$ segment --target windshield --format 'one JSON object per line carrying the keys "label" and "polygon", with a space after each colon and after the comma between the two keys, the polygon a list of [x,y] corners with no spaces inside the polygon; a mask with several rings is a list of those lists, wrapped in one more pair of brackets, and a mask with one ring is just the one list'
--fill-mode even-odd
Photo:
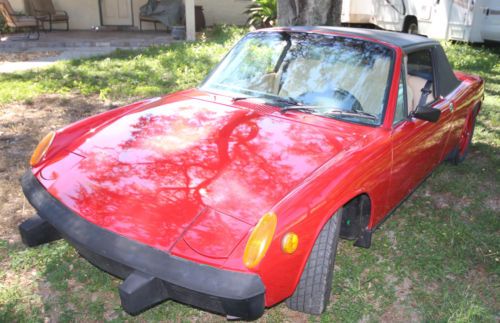
{"label": "windshield", "polygon": [[278,106],[287,106],[286,111],[294,110],[292,105],[297,105],[297,111],[368,124],[381,124],[389,85],[389,76],[392,63],[392,50],[384,45],[359,39],[337,36],[305,33],[267,32],[250,33],[237,44],[207,79],[201,88],[207,90],[227,92],[238,99],[260,98]]}

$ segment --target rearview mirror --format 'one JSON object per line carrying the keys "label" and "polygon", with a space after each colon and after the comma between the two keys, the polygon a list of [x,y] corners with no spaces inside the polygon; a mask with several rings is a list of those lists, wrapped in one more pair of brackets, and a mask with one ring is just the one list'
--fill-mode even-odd
{"label": "rearview mirror", "polygon": [[419,107],[413,112],[412,117],[414,117],[418,119],[424,120],[432,122],[437,122],[440,116],[441,112],[439,109],[437,109],[427,106],[422,106],[424,107]]}

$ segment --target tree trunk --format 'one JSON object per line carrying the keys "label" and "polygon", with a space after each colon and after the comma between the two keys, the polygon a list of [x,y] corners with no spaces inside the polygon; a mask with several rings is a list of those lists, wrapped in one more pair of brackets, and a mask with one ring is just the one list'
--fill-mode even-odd
{"label": "tree trunk", "polygon": [[281,26],[297,25],[314,26],[328,25],[331,26],[339,26],[342,6],[342,0],[278,0],[278,25]]}

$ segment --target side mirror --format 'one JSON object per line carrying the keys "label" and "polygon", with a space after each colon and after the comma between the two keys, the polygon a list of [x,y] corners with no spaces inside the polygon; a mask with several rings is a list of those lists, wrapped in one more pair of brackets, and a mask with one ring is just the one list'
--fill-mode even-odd
{"label": "side mirror", "polygon": [[418,119],[424,120],[432,122],[437,122],[440,116],[441,112],[439,109],[436,109],[428,106],[424,106],[422,107],[417,107],[417,109],[412,113],[412,117],[414,117]]}

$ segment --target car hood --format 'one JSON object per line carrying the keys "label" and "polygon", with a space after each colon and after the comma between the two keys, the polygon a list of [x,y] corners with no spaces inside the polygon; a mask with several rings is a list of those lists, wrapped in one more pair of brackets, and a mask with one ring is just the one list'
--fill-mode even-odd
{"label": "car hood", "polygon": [[[269,210],[316,169],[341,151],[346,149],[363,133],[336,127],[325,127],[312,124],[305,119],[285,117],[274,109],[263,111],[252,104],[225,104],[198,93],[198,98],[184,94],[156,101],[101,122],[79,137],[44,164],[38,176],[49,191],[69,207],[89,221],[112,231],[169,252],[180,241],[199,253],[215,257],[226,257],[232,249],[265,212]],[[55,136],[65,137],[64,131]]]}

